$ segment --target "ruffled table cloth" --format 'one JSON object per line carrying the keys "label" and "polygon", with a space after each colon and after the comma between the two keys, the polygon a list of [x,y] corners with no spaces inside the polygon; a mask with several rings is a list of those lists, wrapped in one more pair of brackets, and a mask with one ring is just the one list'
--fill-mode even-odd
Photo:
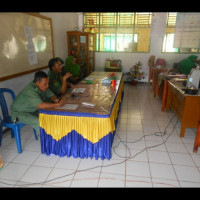
{"label": "ruffled table cloth", "polygon": [[[72,94],[72,89],[67,91],[66,96],[67,104],[77,104],[78,106],[76,110],[62,109],[62,107],[54,109],[40,109],[39,117],[41,144],[41,152],[47,155],[54,154],[61,157],[65,156],[69,157],[72,156],[75,158],[92,158],[111,159],[112,155],[112,145],[116,129],[118,116],[122,99],[123,99],[124,87],[123,77],[121,72],[116,72],[118,77],[116,81],[116,86],[113,87],[109,84],[102,84],[102,81],[108,77],[109,72],[94,72],[75,86],[77,88],[85,88],[84,92],[80,94],[76,94],[76,99]],[[83,105],[82,102],[86,102],[94,104],[94,106]],[[87,84],[87,80],[92,80],[93,84]]]}

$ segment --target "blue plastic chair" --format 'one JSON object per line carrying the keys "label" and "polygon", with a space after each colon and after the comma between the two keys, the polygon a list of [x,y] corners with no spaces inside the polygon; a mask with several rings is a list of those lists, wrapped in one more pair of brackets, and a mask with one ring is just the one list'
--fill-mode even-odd
{"label": "blue plastic chair", "polygon": [[[22,153],[21,141],[20,132],[21,128],[27,124],[21,123],[17,123],[19,122],[13,123],[12,121],[8,111],[8,107],[4,96],[5,93],[9,93],[11,96],[13,101],[16,97],[13,91],[7,88],[0,88],[0,104],[3,116],[2,122],[2,126],[6,127],[11,129],[11,136],[14,137],[15,137],[18,153]],[[33,128],[34,133],[36,141],[38,139],[37,136],[35,129]]]}

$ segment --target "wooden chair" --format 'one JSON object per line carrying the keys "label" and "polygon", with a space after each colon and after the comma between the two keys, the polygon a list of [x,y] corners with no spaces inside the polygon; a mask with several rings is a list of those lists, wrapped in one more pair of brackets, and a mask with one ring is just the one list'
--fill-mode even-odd
{"label": "wooden chair", "polygon": [[151,56],[150,57],[148,62],[149,70],[148,83],[149,84],[150,84],[150,80],[152,80],[153,76],[153,69],[155,66],[155,56],[153,55]]}

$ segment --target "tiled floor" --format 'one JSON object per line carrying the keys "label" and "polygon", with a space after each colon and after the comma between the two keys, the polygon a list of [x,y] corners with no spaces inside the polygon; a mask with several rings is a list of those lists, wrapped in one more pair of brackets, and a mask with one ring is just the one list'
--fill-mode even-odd
{"label": "tiled floor", "polygon": [[[47,156],[40,153],[40,140],[36,141],[31,128],[25,126],[22,130],[21,136],[23,153],[18,155],[15,142],[8,133],[3,136],[2,146],[0,148],[0,154],[4,162],[5,166],[0,172],[0,187],[200,187],[200,149],[197,153],[193,153],[193,147],[196,131],[196,129],[186,129],[184,138],[179,138],[180,123],[172,112],[161,112],[161,102],[158,97],[153,98],[151,86],[143,84],[136,86],[125,84],[125,93],[122,105],[117,128],[117,133],[114,139],[112,160],[79,159],[71,157],[60,157],[53,155]],[[166,135],[162,134],[168,124]]]}

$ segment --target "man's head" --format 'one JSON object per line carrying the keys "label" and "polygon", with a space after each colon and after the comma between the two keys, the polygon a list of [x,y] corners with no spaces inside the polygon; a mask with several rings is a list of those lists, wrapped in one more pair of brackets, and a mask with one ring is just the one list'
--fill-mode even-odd
{"label": "man's head", "polygon": [[56,57],[58,58],[54,58],[50,59],[48,65],[51,71],[55,71],[53,72],[58,73],[62,72],[62,65],[60,59],[61,58]]}
{"label": "man's head", "polygon": [[48,75],[44,72],[42,71],[38,71],[37,73],[36,71],[34,78],[34,82],[38,87],[40,90],[44,92],[45,91],[48,89],[49,85]]}

